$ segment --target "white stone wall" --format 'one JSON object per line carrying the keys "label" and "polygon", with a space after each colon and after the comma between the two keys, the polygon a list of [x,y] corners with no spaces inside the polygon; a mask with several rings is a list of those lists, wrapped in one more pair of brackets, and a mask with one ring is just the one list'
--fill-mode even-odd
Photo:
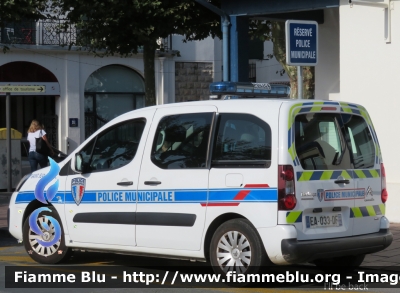
{"label": "white stone wall", "polygon": [[264,60],[252,60],[252,62],[256,64],[256,82],[264,83],[267,82],[289,82],[289,77],[285,72],[282,76],[280,73],[283,68],[279,62],[277,61],[275,57],[270,58],[268,55],[271,54],[273,55],[273,43],[270,41],[266,41],[264,44]]}
{"label": "white stone wall", "polygon": [[[208,83],[222,80],[222,41],[218,38],[214,39],[210,37],[200,41],[183,42],[183,37],[179,35],[172,35],[172,49],[179,51],[180,55],[169,58],[164,61],[164,103],[171,103],[186,100],[192,100],[205,99],[208,92]],[[190,97],[182,98],[181,95],[190,95]],[[193,71],[189,70],[189,67],[193,67]],[[161,83],[157,83],[159,87]],[[162,90],[158,87],[158,91]],[[200,66],[200,69],[195,69]]]}
{"label": "white stone wall", "polygon": [[213,63],[209,62],[175,62],[175,102],[193,101],[204,100],[209,100],[209,85],[213,80]]}
{"label": "white stone wall", "polygon": [[318,36],[319,40],[318,45],[318,63],[315,68],[315,98],[320,99],[329,100],[327,99],[335,100],[337,95],[340,91],[340,59],[339,50],[340,46],[339,35],[339,9],[337,8],[324,9],[324,23],[318,25]]}
{"label": "white stone wall", "polygon": [[381,146],[387,178],[389,197],[386,207],[388,219],[393,222],[400,222],[400,180],[399,155],[400,137],[398,130],[400,123],[400,100],[397,86],[400,79],[400,5],[399,1],[393,1],[393,9],[391,13],[391,42],[387,43],[384,38],[385,19],[383,8],[367,6],[356,4],[351,8],[347,0],[340,0],[340,100],[363,104],[366,107],[372,118]]}

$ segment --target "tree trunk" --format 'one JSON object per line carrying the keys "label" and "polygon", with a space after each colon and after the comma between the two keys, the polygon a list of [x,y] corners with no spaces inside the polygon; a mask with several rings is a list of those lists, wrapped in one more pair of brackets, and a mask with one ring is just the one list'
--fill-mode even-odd
{"label": "tree trunk", "polygon": [[[297,69],[297,66],[290,66],[286,64],[286,49],[285,22],[272,21],[272,32],[273,50],[273,54],[277,60],[282,66],[289,77],[290,81],[291,92],[290,97],[296,99],[298,96]],[[303,99],[312,99],[314,96],[315,83],[314,78],[314,67],[304,66],[303,69]]]}
{"label": "tree trunk", "polygon": [[155,39],[154,42],[150,42],[146,43],[143,47],[143,56],[144,68],[145,90],[145,105],[148,106],[156,105],[155,72],[155,54],[157,45]]}
{"label": "tree trunk", "polygon": [[303,67],[303,98],[306,99],[313,99],[315,95],[315,67],[313,66],[306,66],[308,67]]}

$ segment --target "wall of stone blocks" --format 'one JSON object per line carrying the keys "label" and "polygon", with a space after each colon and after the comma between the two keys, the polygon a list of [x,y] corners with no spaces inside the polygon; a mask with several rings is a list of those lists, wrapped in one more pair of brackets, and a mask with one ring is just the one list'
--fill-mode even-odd
{"label": "wall of stone blocks", "polygon": [[175,62],[175,102],[205,100],[209,100],[209,85],[213,80],[213,63],[209,62]]}

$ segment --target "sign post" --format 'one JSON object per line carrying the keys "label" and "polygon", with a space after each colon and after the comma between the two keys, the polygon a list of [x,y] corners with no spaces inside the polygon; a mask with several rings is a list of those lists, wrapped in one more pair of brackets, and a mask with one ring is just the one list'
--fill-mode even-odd
{"label": "sign post", "polygon": [[303,99],[303,81],[302,66],[315,66],[318,61],[318,23],[314,21],[287,20],[285,28],[286,30],[286,62],[288,65],[297,66],[298,86],[298,99]]}
{"label": "sign post", "polygon": [[37,86],[35,85],[0,85],[0,93],[5,93],[6,97],[6,142],[7,156],[6,154],[7,162],[6,166],[7,170],[7,191],[11,193],[12,185],[12,180],[11,159],[11,93],[16,94],[20,93],[23,94],[30,93],[34,94],[41,93],[46,93],[46,86],[42,85]]}
{"label": "sign post", "polygon": [[7,166],[6,164],[7,172],[7,192],[11,192],[12,184],[12,180],[11,163],[12,165],[11,158],[11,107],[11,102],[10,93],[7,93],[6,96],[6,137],[7,161]]}

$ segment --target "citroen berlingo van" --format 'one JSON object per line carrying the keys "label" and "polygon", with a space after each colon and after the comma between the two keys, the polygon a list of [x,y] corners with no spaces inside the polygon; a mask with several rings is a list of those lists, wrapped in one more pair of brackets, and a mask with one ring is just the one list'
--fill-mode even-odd
{"label": "citroen berlingo van", "polygon": [[[11,235],[23,242],[29,255],[39,263],[58,263],[67,258],[72,249],[101,250],[205,261],[209,261],[217,272],[236,271],[242,273],[253,273],[266,262],[282,265],[311,262],[321,266],[343,264],[357,266],[361,264],[365,255],[382,250],[390,245],[393,239],[385,213],[385,204],[388,198],[383,160],[376,133],[366,109],[356,104],[323,100],[255,99],[214,100],[171,104],[144,108],[121,115],[103,126],[60,163],[51,162],[50,167],[33,172],[23,179],[12,196],[9,210]],[[225,90],[220,82],[219,91]]]}

